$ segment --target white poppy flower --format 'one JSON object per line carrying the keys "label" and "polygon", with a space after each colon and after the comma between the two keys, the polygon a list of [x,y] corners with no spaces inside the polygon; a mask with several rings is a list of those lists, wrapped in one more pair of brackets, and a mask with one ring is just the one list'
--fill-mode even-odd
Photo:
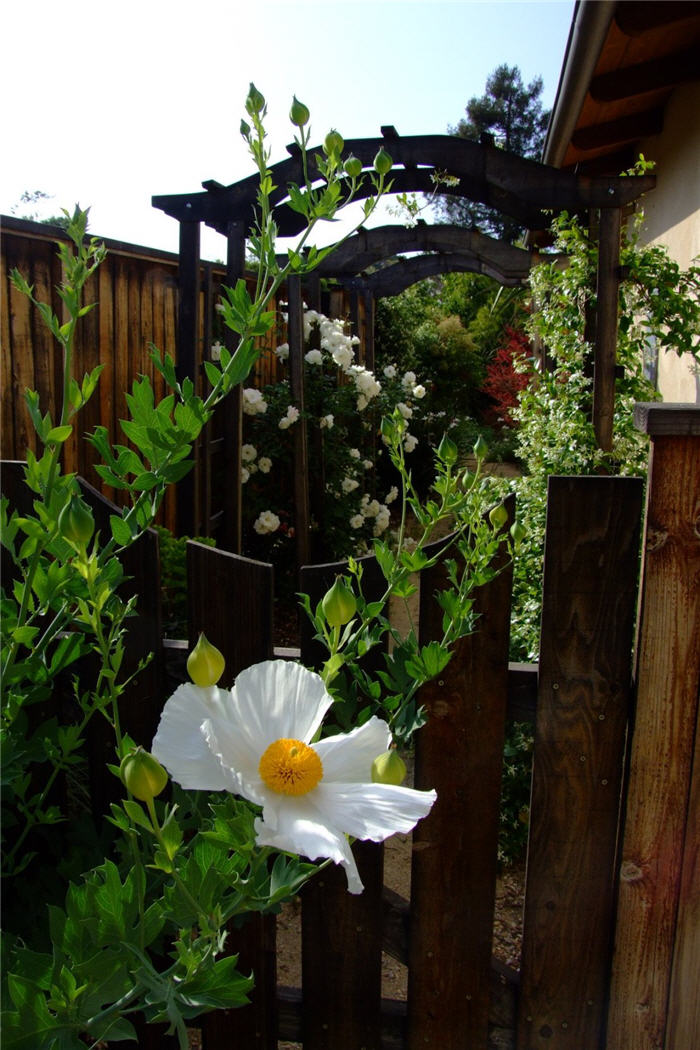
{"label": "white poppy flower", "polygon": [[381,842],[394,833],[408,833],[431,809],[437,794],[371,781],[372,761],[389,748],[392,736],[387,725],[375,716],[353,731],[313,741],[332,701],[320,676],[291,661],[273,660],[260,663],[240,673],[231,692],[212,687],[202,688],[189,683],[181,685],[166,703],[151,750],[176,782],[189,789],[229,790],[262,807],[262,817],[255,820],[256,843],[283,851],[301,854],[312,860],[327,858],[345,867],[349,891],[358,894],[363,888],[347,836]]}

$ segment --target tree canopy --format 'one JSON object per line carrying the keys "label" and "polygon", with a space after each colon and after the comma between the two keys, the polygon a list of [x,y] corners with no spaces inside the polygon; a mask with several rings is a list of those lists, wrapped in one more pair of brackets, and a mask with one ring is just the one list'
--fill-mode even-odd
{"label": "tree canopy", "polygon": [[[519,68],[501,64],[488,76],[484,95],[469,99],[465,111],[466,116],[455,125],[448,128],[449,133],[478,142],[485,136],[491,137],[497,146],[525,158],[536,159],[541,155],[550,112],[542,108],[541,97],[543,85],[541,77],[537,77],[525,86]],[[481,232],[513,243],[525,232],[515,221],[493,209],[479,203],[460,198],[446,196],[438,204],[439,216],[446,221],[476,228]]]}

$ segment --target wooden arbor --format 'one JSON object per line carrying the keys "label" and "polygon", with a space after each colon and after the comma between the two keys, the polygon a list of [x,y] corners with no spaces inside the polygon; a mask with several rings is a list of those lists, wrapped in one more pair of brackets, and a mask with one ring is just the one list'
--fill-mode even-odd
{"label": "wooden arbor", "polygon": [[[382,127],[382,137],[347,141],[345,148],[370,169],[378,149],[384,146],[393,157],[392,192],[434,192],[436,173],[446,172],[460,180],[448,192],[494,207],[536,232],[549,224],[549,212],[599,212],[600,245],[594,363],[594,423],[599,446],[611,448],[614,390],[621,209],[655,186],[653,176],[586,178],[510,154],[488,141],[478,143],[448,135],[400,136],[393,127]],[[392,294],[430,274],[461,268],[487,273],[506,283],[518,283],[527,276],[530,255],[465,229],[421,226],[412,229],[362,231],[313,275],[317,287],[320,276],[335,277],[352,290],[365,296],[370,319],[375,297]],[[180,222],[180,296],[178,371],[198,380],[200,224],[204,222],[227,238],[227,282],[234,283],[244,272],[246,236],[254,217],[258,180],[256,174],[227,187],[209,180],[198,193],[152,197],[152,203]],[[271,200],[280,236],[293,236],[303,229],[303,219],[286,204],[288,183],[303,181],[301,158],[297,145],[287,147],[291,157],[270,168],[275,189]],[[301,345],[302,289],[298,278],[291,279],[289,288],[290,370],[293,396],[302,407],[301,355],[293,350]],[[308,496],[300,469],[305,460],[305,434],[299,428],[297,453],[298,563],[308,562]],[[223,539],[228,549],[240,550],[240,485],[232,484]],[[234,407],[231,473],[236,479],[240,472],[240,406]],[[182,487],[181,531],[187,531],[187,505],[192,503],[192,492]],[[406,260],[395,258],[402,252],[417,252],[423,257]],[[384,260],[385,264],[369,275],[366,268]]]}

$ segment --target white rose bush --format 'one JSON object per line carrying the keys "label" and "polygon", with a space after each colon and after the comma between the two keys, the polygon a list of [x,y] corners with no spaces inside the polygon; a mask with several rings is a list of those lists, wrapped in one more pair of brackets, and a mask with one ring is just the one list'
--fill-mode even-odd
{"label": "white rose bush", "polygon": [[[294,522],[261,488],[288,474],[280,449],[301,416],[281,391],[258,391],[246,382],[276,317],[270,307],[288,273],[304,274],[331,249],[302,251],[317,222],[333,220],[369,178],[374,193],[362,203],[363,223],[387,188],[391,161],[382,149],[365,175],[334,130],[313,157],[322,182],[289,186],[290,200],[307,226],[284,265],[276,254],[263,95],[251,84],[241,129],[259,176],[258,210],[249,245],[258,267],[253,293],[244,280],[223,291],[218,317],[237,337],[233,352],[221,343],[204,365],[211,392],[200,398],[191,379],[177,380],[173,358],[152,352],[169,393],[159,402],[147,377],[137,378],[127,396],[128,417],[120,423],[127,444],[117,444],[103,426],[86,435],[99,456],[96,472],[125,499],[100,530],[73,476],[61,473],[61,447],[77,430],[80,412],[98,388],[100,367],[80,378],[73,375],[74,329],[92,305],[83,303],[84,286],[104,258],[104,248],[85,237],[88,214],[76,207],[67,227],[72,246],[58,246],[65,277],[59,291],[67,320],[60,320],[16,270],[13,285],[33,301],[63,353],[63,394],[53,419],[30,390],[25,398],[41,451],[27,454],[28,513],[1,499],[2,543],[13,571],[2,592],[3,883],[7,928],[3,932],[3,1047],[9,1050],[82,1050],[138,1038],[139,1024],[163,1023],[188,1050],[188,1023],[207,1011],[244,1005],[254,980],[227,951],[228,925],[256,912],[274,912],[326,863],[343,866],[351,893],[363,890],[352,853],[353,839],[377,841],[410,829],[436,805],[435,794],[401,786],[396,751],[423,723],[419,688],[443,669],[456,639],[474,628],[472,590],[495,573],[494,558],[505,541],[503,515],[482,517],[479,475],[458,468],[456,446],[445,437],[435,454],[436,477],[431,498],[423,504],[410,483],[408,426],[422,396],[415,376],[376,378],[355,361],[356,338],[318,314],[305,319],[315,344],[305,365],[325,395],[310,402],[320,438],[359,452],[328,473],[328,503],[341,505],[346,525],[372,545],[387,584],[381,601],[365,601],[361,565],[353,559],[316,608],[301,598],[326,657],[314,670],[293,662],[267,661],[242,671],[229,691],[218,686],[225,667],[221,654],[202,637],[186,662],[189,677],[165,701],[154,740],[132,740],[120,725],[120,697],[131,680],[123,671],[127,624],[136,607],[120,556],[153,523],[167,487],[191,470],[193,445],[217,405],[240,385],[246,432],[242,477],[252,533],[264,544],[291,536]],[[448,561],[448,586],[438,597],[444,611],[442,640],[420,647],[415,632],[397,639],[387,614],[389,600],[410,598],[413,574],[432,562],[425,548],[448,521],[454,529],[454,557]],[[114,734],[106,772],[120,792],[99,826],[93,828],[87,793],[86,738],[93,717]],[[309,166],[309,109],[295,98],[289,115],[306,172]],[[382,495],[366,483],[378,453],[389,457],[398,478]],[[394,642],[380,676],[368,676],[362,657],[390,636]],[[404,408],[364,427],[392,381]],[[70,717],[62,723],[52,709],[61,681],[71,683]],[[387,543],[391,503],[398,507],[398,543]],[[418,538],[407,534],[407,514],[417,521]],[[351,406],[325,396],[333,387]]]}
{"label": "white rose bush", "polygon": [[[415,372],[402,373],[395,365],[387,366],[379,377],[357,361],[358,339],[343,320],[330,318],[315,310],[305,308],[303,321],[306,346],[304,354],[305,394],[304,419],[307,427],[312,501],[313,548],[318,561],[339,559],[368,552],[374,539],[389,533],[391,518],[389,504],[396,474],[381,434],[381,419],[398,409],[407,421],[425,416],[426,388],[417,382]],[[249,408],[245,402],[243,460],[246,495],[243,508],[244,549],[250,556],[273,562],[281,587],[293,562],[294,512],[292,478],[294,427],[302,415],[292,402],[288,378],[267,385],[254,400],[247,390]],[[258,524],[260,514],[271,509],[282,522],[278,530],[261,531]],[[247,451],[251,446],[264,452],[265,470],[257,460],[252,471]],[[412,453],[420,442],[406,427],[403,437],[405,452]],[[273,352],[281,362],[288,362],[287,342],[279,344]],[[288,590],[294,590],[296,581],[288,581]],[[265,475],[251,479],[258,469]]]}

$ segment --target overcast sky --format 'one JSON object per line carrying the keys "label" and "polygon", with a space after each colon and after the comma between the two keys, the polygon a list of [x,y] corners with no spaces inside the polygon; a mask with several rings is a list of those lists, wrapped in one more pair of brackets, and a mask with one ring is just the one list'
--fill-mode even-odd
{"label": "overcast sky", "polygon": [[[314,143],[334,126],[347,138],[376,136],[381,125],[393,124],[401,134],[440,134],[459,121],[469,98],[483,93],[488,75],[501,63],[518,66],[526,83],[541,75],[545,107],[554,101],[574,5],[572,0],[491,0],[487,4],[470,0],[202,0],[122,0],[118,5],[98,0],[34,0],[30,4],[7,0],[0,18],[3,45],[0,72],[3,106],[0,212],[22,214],[21,192],[39,189],[52,196],[42,214],[53,214],[76,203],[91,207],[91,230],[98,235],[176,252],[179,224],[151,206],[151,195],[192,192],[210,177],[227,185],[252,173],[251,162],[238,131],[250,80],[265,94],[269,106],[268,129],[273,163],[286,157],[285,146],[293,137],[287,114],[294,93],[310,108]],[[224,257],[224,242],[215,232],[203,230],[202,254],[210,259]]]}

